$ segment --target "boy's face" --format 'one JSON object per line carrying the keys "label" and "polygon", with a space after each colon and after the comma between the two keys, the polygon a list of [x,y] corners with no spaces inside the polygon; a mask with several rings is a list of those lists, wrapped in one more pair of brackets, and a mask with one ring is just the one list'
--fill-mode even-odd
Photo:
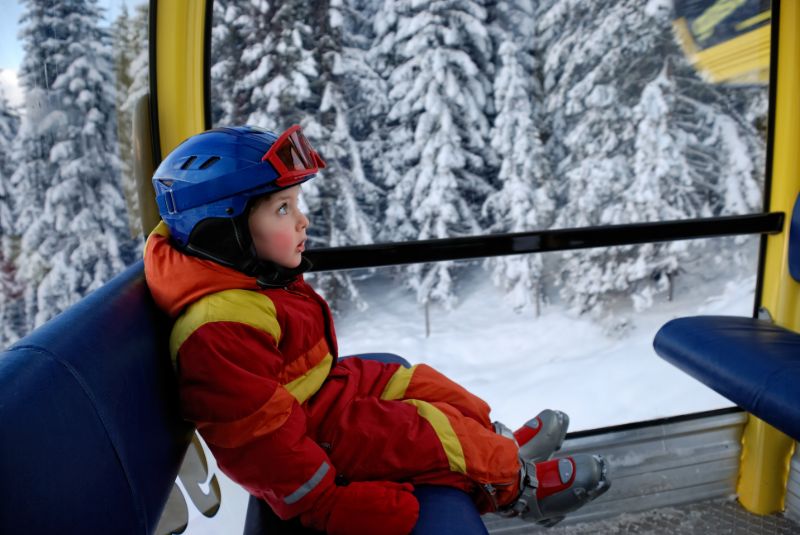
{"label": "boy's face", "polygon": [[301,259],[301,253],[305,250],[306,232],[309,222],[298,206],[298,197],[300,190],[300,184],[287,189],[277,192],[262,200],[250,213],[248,219],[249,228],[258,256],[263,259],[272,261],[286,268],[294,268],[300,265]]}

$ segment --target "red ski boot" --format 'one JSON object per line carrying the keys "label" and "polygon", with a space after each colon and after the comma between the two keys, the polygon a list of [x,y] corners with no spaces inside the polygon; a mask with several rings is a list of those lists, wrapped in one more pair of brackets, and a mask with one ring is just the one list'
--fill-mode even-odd
{"label": "red ski boot", "polygon": [[549,527],[561,521],[565,515],[579,508],[607,491],[610,487],[605,460],[600,456],[583,454],[537,463],[529,461],[524,464],[521,475],[521,493],[517,500],[500,513],[506,516],[520,516],[524,521],[534,522]]}
{"label": "red ski boot", "polygon": [[522,461],[532,461],[537,462],[550,459],[555,452],[559,450],[565,438],[569,422],[569,416],[561,411],[545,409],[512,434],[509,429],[499,422],[495,422],[495,428],[497,432],[515,440],[519,447],[519,454]]}

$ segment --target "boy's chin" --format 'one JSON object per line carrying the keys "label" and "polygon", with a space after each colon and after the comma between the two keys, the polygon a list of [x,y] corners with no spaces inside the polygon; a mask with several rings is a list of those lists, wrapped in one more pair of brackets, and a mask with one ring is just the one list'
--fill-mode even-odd
{"label": "boy's chin", "polygon": [[297,258],[290,261],[273,261],[278,265],[286,269],[294,269],[300,266],[302,261],[302,256],[298,254]]}

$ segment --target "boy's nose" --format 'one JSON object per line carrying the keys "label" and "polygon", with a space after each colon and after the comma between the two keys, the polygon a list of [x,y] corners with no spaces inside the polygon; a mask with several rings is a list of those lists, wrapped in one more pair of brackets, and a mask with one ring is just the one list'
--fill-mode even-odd
{"label": "boy's nose", "polygon": [[300,212],[300,219],[299,217],[298,225],[300,229],[304,229],[308,228],[309,224],[309,220],[304,213]]}

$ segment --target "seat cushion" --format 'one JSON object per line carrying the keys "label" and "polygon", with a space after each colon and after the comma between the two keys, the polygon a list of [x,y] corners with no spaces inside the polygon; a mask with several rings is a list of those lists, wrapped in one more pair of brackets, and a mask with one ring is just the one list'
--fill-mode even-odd
{"label": "seat cushion", "polygon": [[744,409],[762,419],[795,439],[800,441],[800,334],[767,322],[751,318],[720,316],[699,316],[675,319],[664,325],[654,339],[654,350],[663,358],[702,382]]}

